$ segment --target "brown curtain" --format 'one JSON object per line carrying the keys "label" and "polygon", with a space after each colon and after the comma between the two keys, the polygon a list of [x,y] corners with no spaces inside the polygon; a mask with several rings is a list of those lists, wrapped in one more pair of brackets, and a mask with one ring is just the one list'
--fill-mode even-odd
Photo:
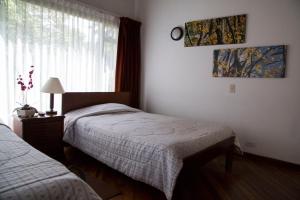
{"label": "brown curtain", "polygon": [[140,35],[141,22],[136,21],[125,17],[121,17],[120,20],[119,34],[118,38],[117,61],[116,69],[115,92],[122,92],[126,91],[131,93],[131,106],[138,108],[139,107],[140,85],[141,61]]}

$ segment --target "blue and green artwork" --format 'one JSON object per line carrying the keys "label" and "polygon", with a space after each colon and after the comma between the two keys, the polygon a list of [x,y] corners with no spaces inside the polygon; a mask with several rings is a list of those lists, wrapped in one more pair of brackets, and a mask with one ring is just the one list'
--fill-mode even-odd
{"label": "blue and green artwork", "polygon": [[285,77],[286,61],[286,53],[287,45],[278,45],[276,46],[250,47],[242,48],[222,49],[214,50],[214,60],[213,77],[232,77],[255,78],[281,78]]}

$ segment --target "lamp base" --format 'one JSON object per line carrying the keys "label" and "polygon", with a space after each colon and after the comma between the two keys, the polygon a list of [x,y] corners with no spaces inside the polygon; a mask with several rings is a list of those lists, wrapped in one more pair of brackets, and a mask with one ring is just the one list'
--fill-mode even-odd
{"label": "lamp base", "polygon": [[46,111],[46,115],[57,115],[57,111]]}

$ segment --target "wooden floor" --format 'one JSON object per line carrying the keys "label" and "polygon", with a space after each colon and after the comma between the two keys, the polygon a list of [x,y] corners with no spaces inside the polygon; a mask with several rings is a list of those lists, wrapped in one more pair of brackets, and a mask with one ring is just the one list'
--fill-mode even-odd
{"label": "wooden floor", "polygon": [[[252,156],[244,157],[236,156],[234,162],[232,174],[225,173],[224,166],[224,158],[220,157],[210,162],[202,168],[187,181],[183,181],[176,191],[176,199],[196,200],[199,199],[224,199],[245,200],[249,199],[254,200],[287,200],[291,199],[295,200],[300,199],[300,167],[281,164],[273,161],[266,160]],[[68,163],[76,166],[86,172],[91,174],[109,185],[119,189],[122,194],[110,199],[112,200],[166,200],[163,193],[145,184],[135,181],[116,171],[72,148],[68,148],[66,152]]]}

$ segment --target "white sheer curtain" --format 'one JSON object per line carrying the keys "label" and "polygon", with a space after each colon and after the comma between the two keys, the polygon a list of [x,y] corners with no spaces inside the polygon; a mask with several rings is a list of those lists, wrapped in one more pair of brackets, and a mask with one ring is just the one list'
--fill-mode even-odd
{"label": "white sheer curtain", "polygon": [[[116,57],[119,19],[108,14],[101,13],[100,11],[73,0],[0,0],[0,113],[0,117],[7,121],[14,108],[18,106],[16,102],[20,101],[21,92],[16,81],[18,74],[24,74],[26,78],[30,65],[35,66],[35,71],[33,75],[33,89],[28,92],[28,104],[36,107],[40,110],[45,111],[48,107],[49,99],[48,95],[40,93],[40,89],[49,77],[54,76],[60,79],[66,91],[114,91]],[[56,99],[57,104],[60,99]]]}

